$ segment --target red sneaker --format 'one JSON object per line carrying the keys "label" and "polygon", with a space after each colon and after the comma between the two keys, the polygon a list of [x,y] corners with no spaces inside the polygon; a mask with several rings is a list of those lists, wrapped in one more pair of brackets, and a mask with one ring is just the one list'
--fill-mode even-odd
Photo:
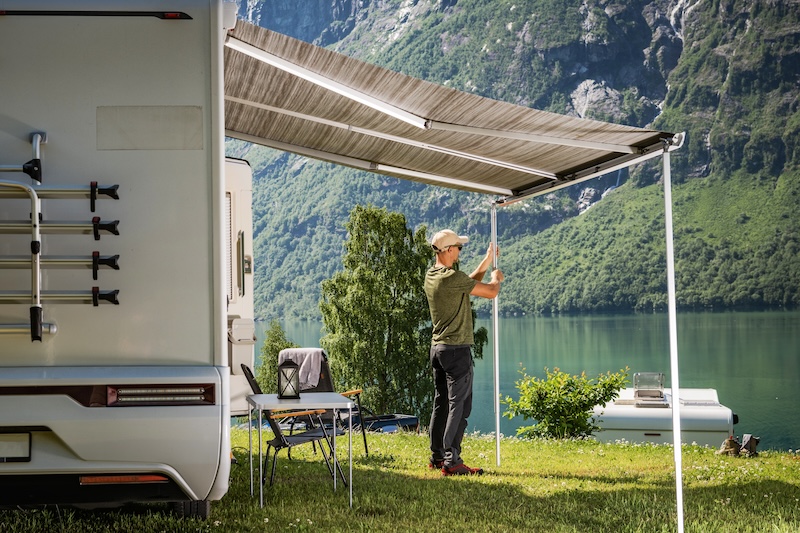
{"label": "red sneaker", "polygon": [[445,476],[460,475],[483,475],[483,468],[471,468],[462,463],[452,467],[443,467],[442,472]]}
{"label": "red sneaker", "polygon": [[444,460],[432,460],[432,458],[429,462],[429,466],[428,464],[429,469],[440,469],[444,467]]}

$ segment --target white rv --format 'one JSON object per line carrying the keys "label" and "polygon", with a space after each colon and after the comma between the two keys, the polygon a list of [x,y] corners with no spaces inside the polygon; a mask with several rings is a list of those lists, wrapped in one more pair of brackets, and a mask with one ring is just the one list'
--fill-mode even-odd
{"label": "white rv", "polygon": [[120,503],[130,501],[174,501],[180,513],[205,517],[211,500],[218,500],[227,492],[230,466],[230,415],[247,412],[244,398],[248,387],[239,364],[253,365],[251,192],[249,164],[224,158],[222,55],[225,26],[235,22],[235,13],[216,0],[72,1],[0,0],[0,357],[0,505]]}

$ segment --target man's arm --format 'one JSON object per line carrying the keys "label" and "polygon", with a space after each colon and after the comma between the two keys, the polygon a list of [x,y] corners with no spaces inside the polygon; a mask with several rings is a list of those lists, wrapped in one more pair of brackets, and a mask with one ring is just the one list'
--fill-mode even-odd
{"label": "man's arm", "polygon": [[[493,262],[494,254],[494,247],[493,243],[490,243],[485,256],[481,262],[475,270],[468,276],[471,278],[481,282],[485,274]],[[499,248],[497,248],[496,256],[499,256]]]}
{"label": "man's arm", "polygon": [[503,281],[504,277],[501,271],[497,269],[492,270],[491,281],[487,283],[482,282],[484,275],[492,264],[494,257],[499,256],[499,248],[495,249],[493,243],[490,243],[485,256],[481,262],[469,277],[476,280],[476,284],[470,293],[472,295],[491,299],[497,296],[500,290],[500,283]]}
{"label": "man's arm", "polygon": [[476,296],[492,299],[498,295],[500,291],[500,285],[504,278],[502,272],[498,269],[494,269],[491,274],[491,280],[489,283],[485,283],[478,281],[470,294]]}

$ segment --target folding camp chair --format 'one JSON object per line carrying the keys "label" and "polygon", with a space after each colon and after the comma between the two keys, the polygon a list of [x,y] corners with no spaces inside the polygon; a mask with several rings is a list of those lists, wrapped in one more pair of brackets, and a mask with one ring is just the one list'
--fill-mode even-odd
{"label": "folding camp chair", "polygon": [[[326,352],[320,348],[290,348],[279,351],[278,365],[288,360],[295,362],[300,368],[300,393],[331,392],[338,392],[343,396],[355,398],[357,407],[353,411],[354,421],[358,420],[361,429],[365,451],[365,455],[368,455],[368,449],[365,424],[361,417],[365,415],[361,406],[360,395],[363,389],[356,389],[343,392],[336,391],[334,388]],[[327,412],[321,418],[336,429],[342,430],[348,425],[339,417],[334,421],[332,412]],[[354,422],[353,427],[358,426]]]}
{"label": "folding camp chair", "polygon": [[[338,462],[334,460],[330,438],[326,429],[321,420],[318,428],[289,435],[285,435],[277,418],[286,414],[277,414],[271,411],[265,411],[266,418],[275,437],[267,442],[267,449],[265,461],[265,472],[269,462],[270,448],[274,448],[270,480],[270,486],[274,483],[278,454],[281,449],[291,450],[292,447],[303,444],[320,442],[319,448],[331,475],[335,477],[334,467],[338,472],[343,482],[347,487],[347,480]],[[294,416],[314,416],[318,417],[326,411],[324,410],[294,412]],[[328,452],[323,446],[322,441],[326,442],[328,446]]]}
{"label": "folding camp chair", "polygon": [[[298,445],[311,443],[316,453],[316,443],[320,442],[319,448],[330,474],[335,476],[333,463],[346,487],[347,481],[339,463],[333,459],[331,436],[320,417],[326,412],[323,408],[319,410],[297,411],[277,411],[265,410],[262,415],[267,421],[274,436],[267,444],[267,451],[264,463],[264,470],[266,474],[271,448],[276,449],[273,455],[270,479],[270,487],[273,483],[276,471],[277,457],[280,450],[286,448],[289,459],[291,459],[291,448]],[[279,421],[279,419],[291,418],[295,420],[299,418],[306,418],[310,421],[307,425],[310,429],[294,434],[294,422],[290,427],[290,434],[286,434]],[[241,364],[242,370],[254,394],[262,394],[260,387],[251,370],[247,365]],[[323,440],[327,443],[328,451],[321,445]],[[265,479],[260,480],[264,483]]]}

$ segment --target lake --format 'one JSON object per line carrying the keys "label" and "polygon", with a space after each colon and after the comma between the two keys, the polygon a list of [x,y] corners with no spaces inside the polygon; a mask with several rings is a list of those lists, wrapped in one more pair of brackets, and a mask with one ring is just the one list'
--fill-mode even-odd
{"label": "lake", "polygon": [[[678,331],[680,386],[684,388],[715,388],[721,402],[739,415],[739,423],[733,427],[737,436],[750,433],[761,438],[759,449],[800,450],[800,413],[798,395],[800,384],[800,311],[678,313]],[[518,398],[515,384],[523,367],[531,375],[544,378],[544,368],[558,368],[573,375],[585,371],[592,379],[599,374],[628,367],[631,382],[634,372],[664,372],[668,387],[670,370],[668,319],[666,314],[636,314],[632,315],[609,315],[501,318],[499,322],[500,350],[500,395]],[[473,408],[467,431],[494,432],[492,323],[479,319],[478,324],[490,331],[490,341],[483,360],[476,361]],[[281,323],[288,339],[304,347],[319,346],[321,322],[293,321]],[[517,427],[532,423],[521,419],[511,420],[501,417],[501,434],[514,435]],[[258,355],[268,323],[257,323]]]}

